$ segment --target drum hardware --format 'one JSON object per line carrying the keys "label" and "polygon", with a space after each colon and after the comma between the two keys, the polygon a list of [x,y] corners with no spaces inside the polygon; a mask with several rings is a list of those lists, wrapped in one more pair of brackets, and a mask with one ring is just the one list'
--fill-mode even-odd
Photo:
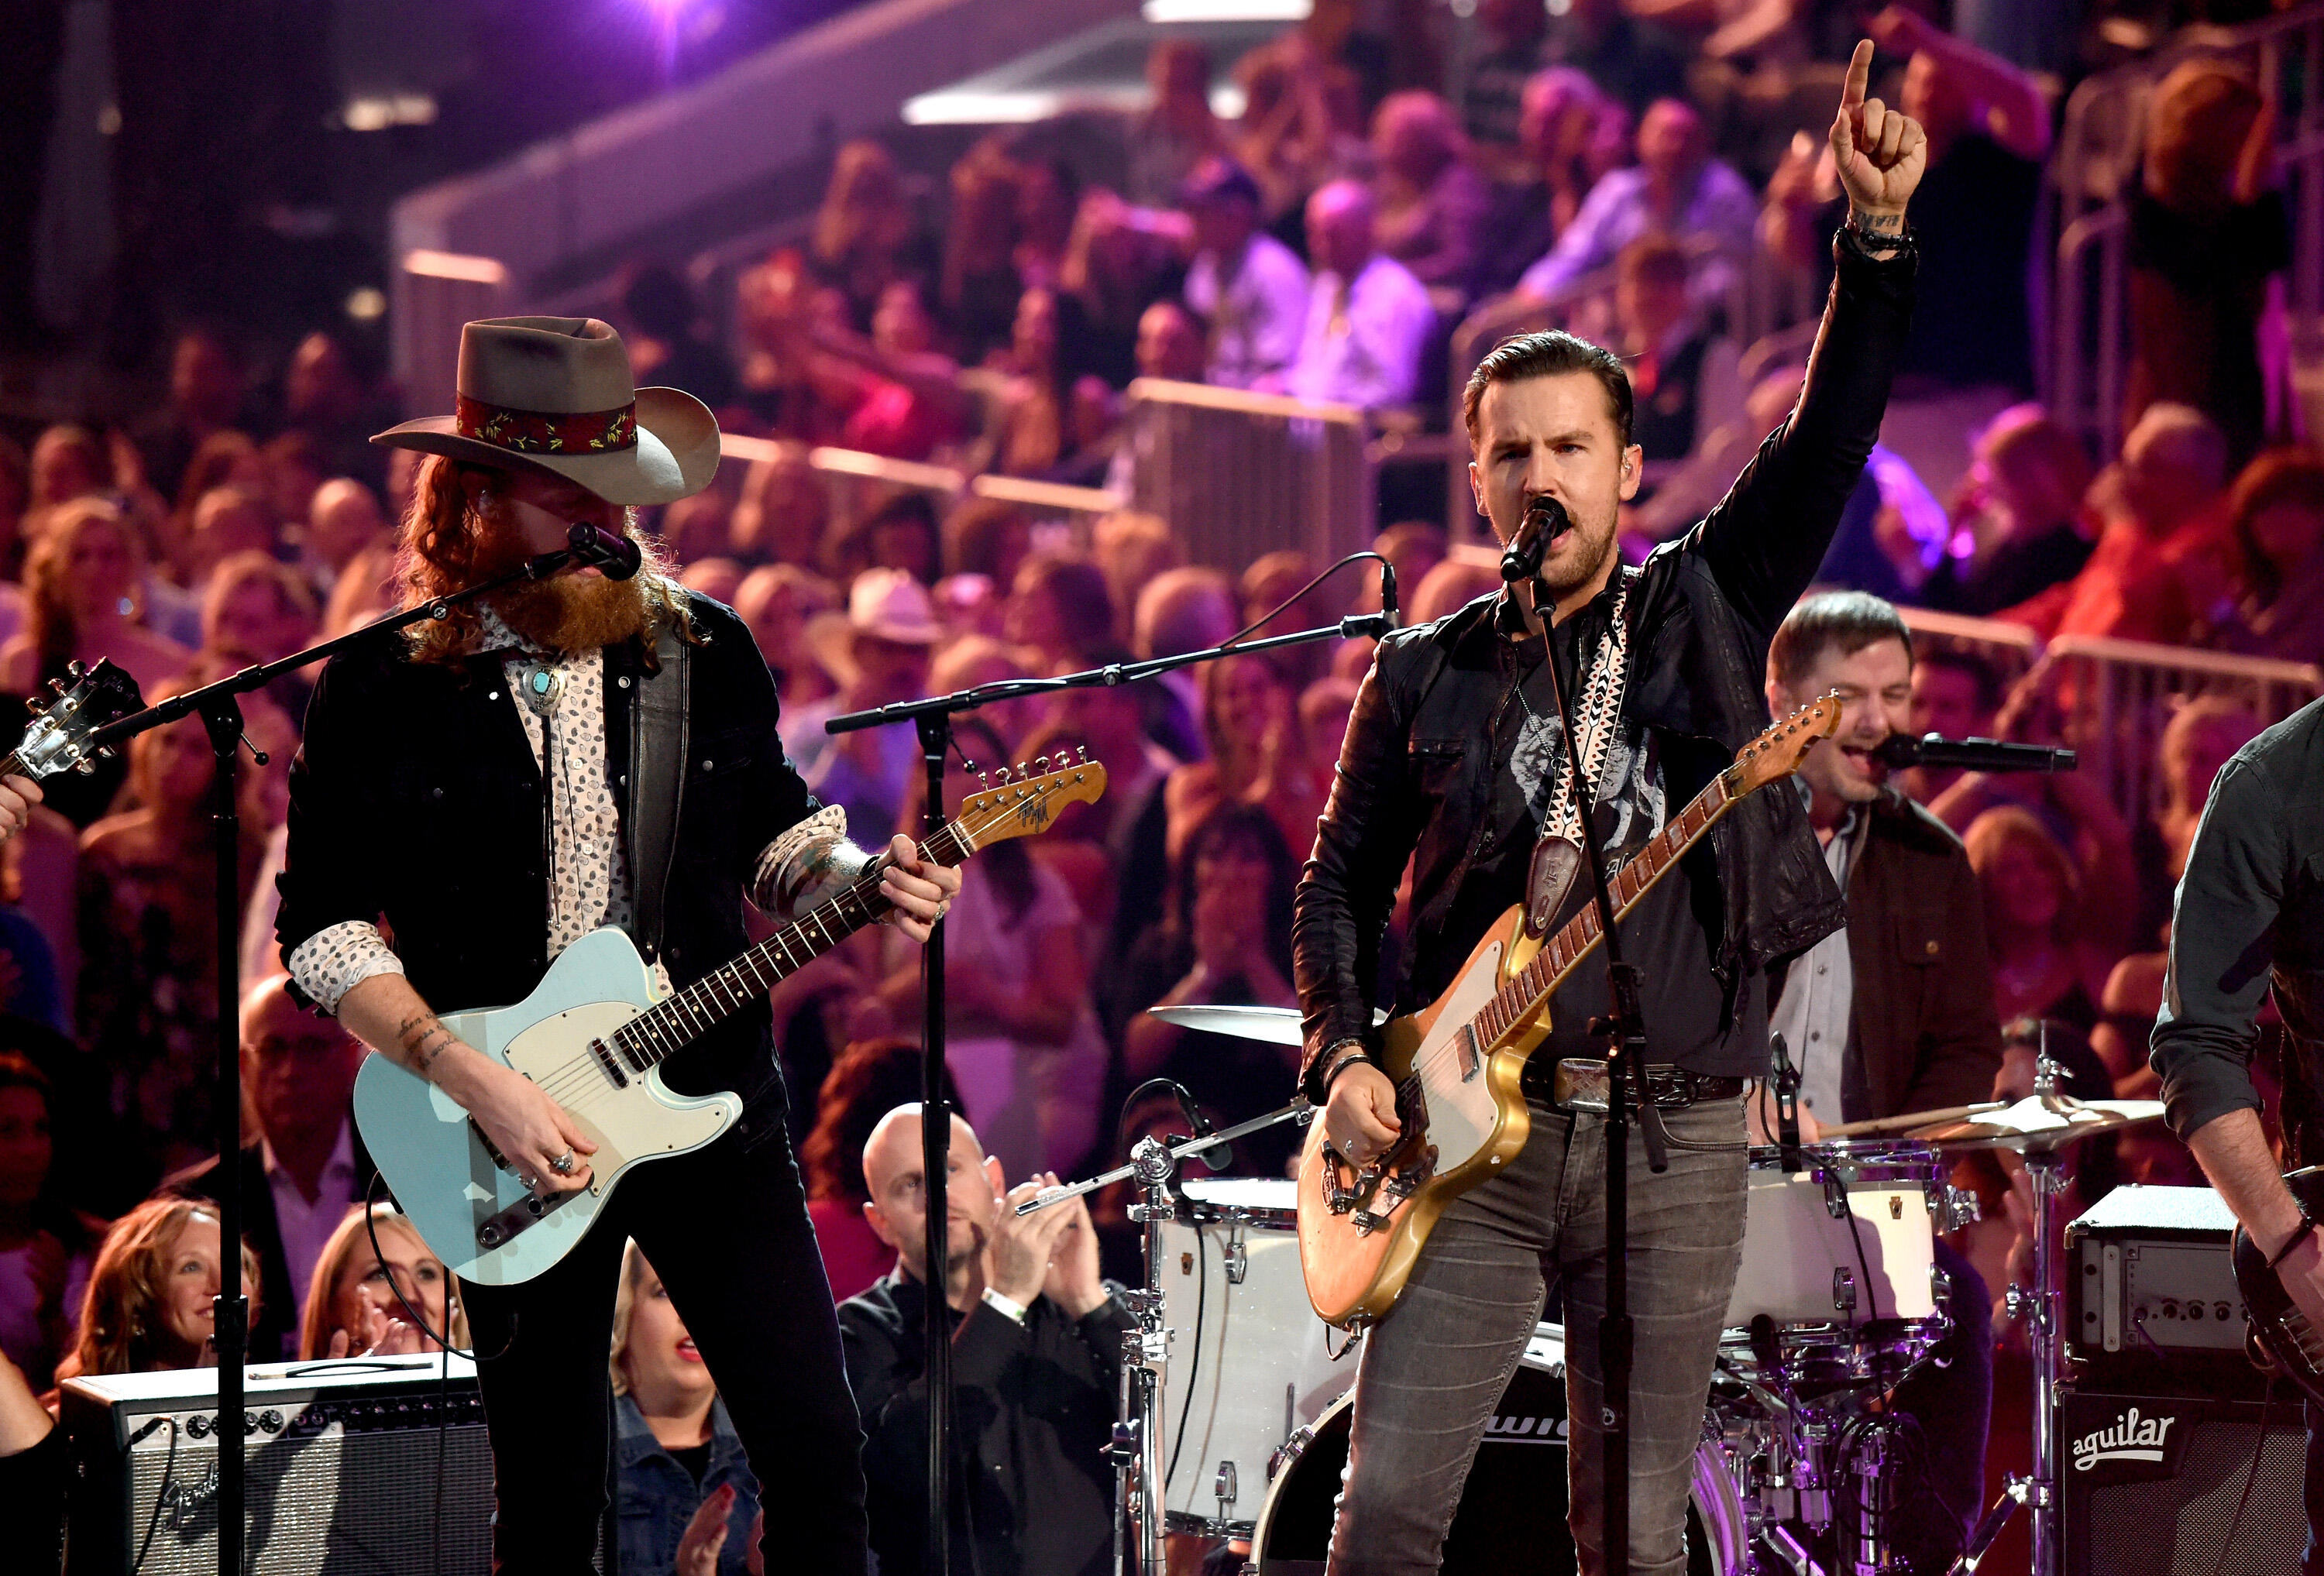
{"label": "drum hardware", "polygon": [[1223,1255],[1226,1279],[1230,1285],[1242,1285],[1248,1274],[1248,1254],[1241,1223],[1229,1226],[1229,1236]]}

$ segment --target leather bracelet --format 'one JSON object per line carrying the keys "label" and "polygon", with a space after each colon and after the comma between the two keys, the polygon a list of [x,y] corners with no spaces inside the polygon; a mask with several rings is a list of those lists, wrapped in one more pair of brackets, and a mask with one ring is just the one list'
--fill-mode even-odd
{"label": "leather bracelet", "polygon": [[1321,1090],[1326,1100],[1335,1079],[1350,1066],[1361,1063],[1379,1068],[1380,1063],[1361,1040],[1351,1038],[1338,1042],[1325,1052],[1326,1056],[1337,1056],[1328,1064],[1320,1083]]}
{"label": "leather bracelet", "polygon": [[2278,1252],[2268,1260],[2266,1267],[2271,1272],[2275,1270],[2301,1246],[2317,1233],[2318,1221],[2304,1215],[2301,1224]]}
{"label": "leather bracelet", "polygon": [[1917,250],[1917,242],[1908,219],[1892,235],[1866,229],[1858,224],[1856,213],[1851,209],[1843,221],[1842,233],[1850,238],[1858,250],[1875,261],[1888,261],[1896,255]]}

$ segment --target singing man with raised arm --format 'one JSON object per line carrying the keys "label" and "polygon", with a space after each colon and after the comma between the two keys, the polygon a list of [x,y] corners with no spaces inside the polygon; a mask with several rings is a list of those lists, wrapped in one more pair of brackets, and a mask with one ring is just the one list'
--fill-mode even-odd
{"label": "singing man with raised arm", "polygon": [[[2262,733],[2231,758],[2214,781],[2177,893],[2163,1002],[2152,1037],[2152,1065],[2163,1080],[2168,1125],[2185,1141],[2312,1326],[2324,1329],[2324,1237],[2281,1178],[2284,1171],[2324,1163],[2324,700],[2318,700]],[[2262,1102],[2249,1074],[2260,1007],[2271,991],[2289,1041],[2283,1055],[2282,1157],[2273,1153],[2260,1119]],[[2324,1576],[2324,1411],[2310,1402],[2305,1500],[2310,1532],[2302,1568],[2308,1576]]]}
{"label": "singing man with raised arm", "polygon": [[[1814,574],[1877,435],[1908,322],[1914,260],[1904,211],[1924,163],[1921,128],[1864,95],[1873,46],[1858,48],[1830,139],[1851,202],[1831,298],[1801,401],[1710,517],[1634,570],[1619,564],[1616,514],[1639,482],[1628,376],[1609,352],[1561,334],[1526,335],[1495,348],[1469,383],[1466,410],[1476,502],[1504,541],[1540,528],[1531,502],[1553,498],[1572,520],[1541,560],[1550,606],[1506,593],[1384,641],[1360,696],[1296,907],[1294,941],[1309,1052],[1302,1081],[1337,1149],[1358,1164],[1381,1153],[1397,1132],[1391,1083],[1372,1062],[1371,994],[1379,944],[1408,855],[1414,857],[1409,958],[1395,1010],[1406,1013],[1439,996],[1492,918],[1526,898],[1529,857],[1561,786],[1562,736],[1545,661],[1544,619],[1589,737],[1593,692],[1606,744],[1591,797],[1609,861],[1626,860],[1766,725],[1761,687],[1772,632]],[[1742,1240],[1747,1161],[1741,1082],[1766,1066],[1766,965],[1807,948],[1842,923],[1843,904],[1796,794],[1749,797],[1622,925],[1624,955],[1643,969],[1650,1084],[1672,1135],[1669,1170],[1655,1176],[1631,1147],[1628,1286],[1639,1358],[1632,1395],[1630,1569],[1646,1576],[1683,1572],[1688,1476]],[[1567,1321],[1572,1526],[1584,1571],[1602,1568],[1598,1340],[1604,1280],[1602,1118],[1558,1111],[1528,1074],[1532,1137],[1511,1166],[1450,1207],[1420,1255],[1398,1304],[1368,1337],[1355,1395],[1351,1458],[1332,1542],[1332,1576],[1433,1571],[1471,1457],[1554,1280],[1562,1287]],[[1604,970],[1592,959],[1553,1000],[1554,1032],[1530,1065],[1546,1074],[1560,1056],[1594,1054],[1583,1030],[1604,1008]],[[1555,924],[1589,899],[1587,877],[1572,881]]]}
{"label": "singing man with raised arm", "polygon": [[[294,769],[279,935],[292,981],[354,1034],[461,1105],[527,1185],[545,1194],[590,1185],[592,1143],[544,1088],[457,1039],[434,1012],[522,1001],[561,951],[600,926],[621,926],[670,986],[683,988],[745,950],[743,900],[785,917],[862,869],[836,808],[819,807],[783,753],[774,682],[747,629],[730,609],[685,589],[652,558],[632,579],[576,569],[494,594],[471,612],[332,659],[318,681]],[[710,1369],[751,1461],[783,1569],[861,1573],[867,1562],[859,1422],[843,1372],[837,1324],[784,1127],[786,1098],[763,1001],[754,1001],[663,1064],[668,1083],[686,1095],[733,1091],[744,1103],[734,1127],[704,1148],[637,1169],[572,1253],[529,1282],[464,1288],[495,1463],[494,1570],[574,1576],[588,1569],[605,1499],[611,1424],[607,1350],[624,1239],[648,1253]],[[676,390],[633,388],[621,338],[596,319],[523,318],[466,324],[459,359],[457,414],[406,423],[374,440],[428,453],[399,544],[407,597],[416,602],[478,584],[564,545],[574,522],[635,537],[634,505],[670,502],[706,486],[718,465],[719,435],[708,409]],[[881,884],[899,929],[921,941],[960,881],[898,836]]]}

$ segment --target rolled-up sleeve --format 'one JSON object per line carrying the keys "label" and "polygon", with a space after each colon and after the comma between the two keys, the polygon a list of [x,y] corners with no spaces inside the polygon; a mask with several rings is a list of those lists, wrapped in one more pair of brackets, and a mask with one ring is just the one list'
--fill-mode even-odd
{"label": "rolled-up sleeve", "polygon": [[2190,850],[2177,899],[2163,1006],[2152,1036],[2150,1063],[2163,1082],[2168,1125],[2182,1140],[2223,1114],[2262,1107],[2248,1069],[2256,1037],[2255,1017],[2270,983],[2275,938],[2291,871],[2286,799],[2263,763],[2247,756],[2230,760],[2216,782]]}

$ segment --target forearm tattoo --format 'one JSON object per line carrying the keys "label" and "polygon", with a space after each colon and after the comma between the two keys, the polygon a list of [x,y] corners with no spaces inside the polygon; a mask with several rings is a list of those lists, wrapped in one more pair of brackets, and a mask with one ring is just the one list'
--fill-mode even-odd
{"label": "forearm tattoo", "polygon": [[421,1013],[405,1018],[399,1026],[397,1037],[409,1066],[424,1077],[429,1076],[437,1059],[457,1040],[433,1013]]}

